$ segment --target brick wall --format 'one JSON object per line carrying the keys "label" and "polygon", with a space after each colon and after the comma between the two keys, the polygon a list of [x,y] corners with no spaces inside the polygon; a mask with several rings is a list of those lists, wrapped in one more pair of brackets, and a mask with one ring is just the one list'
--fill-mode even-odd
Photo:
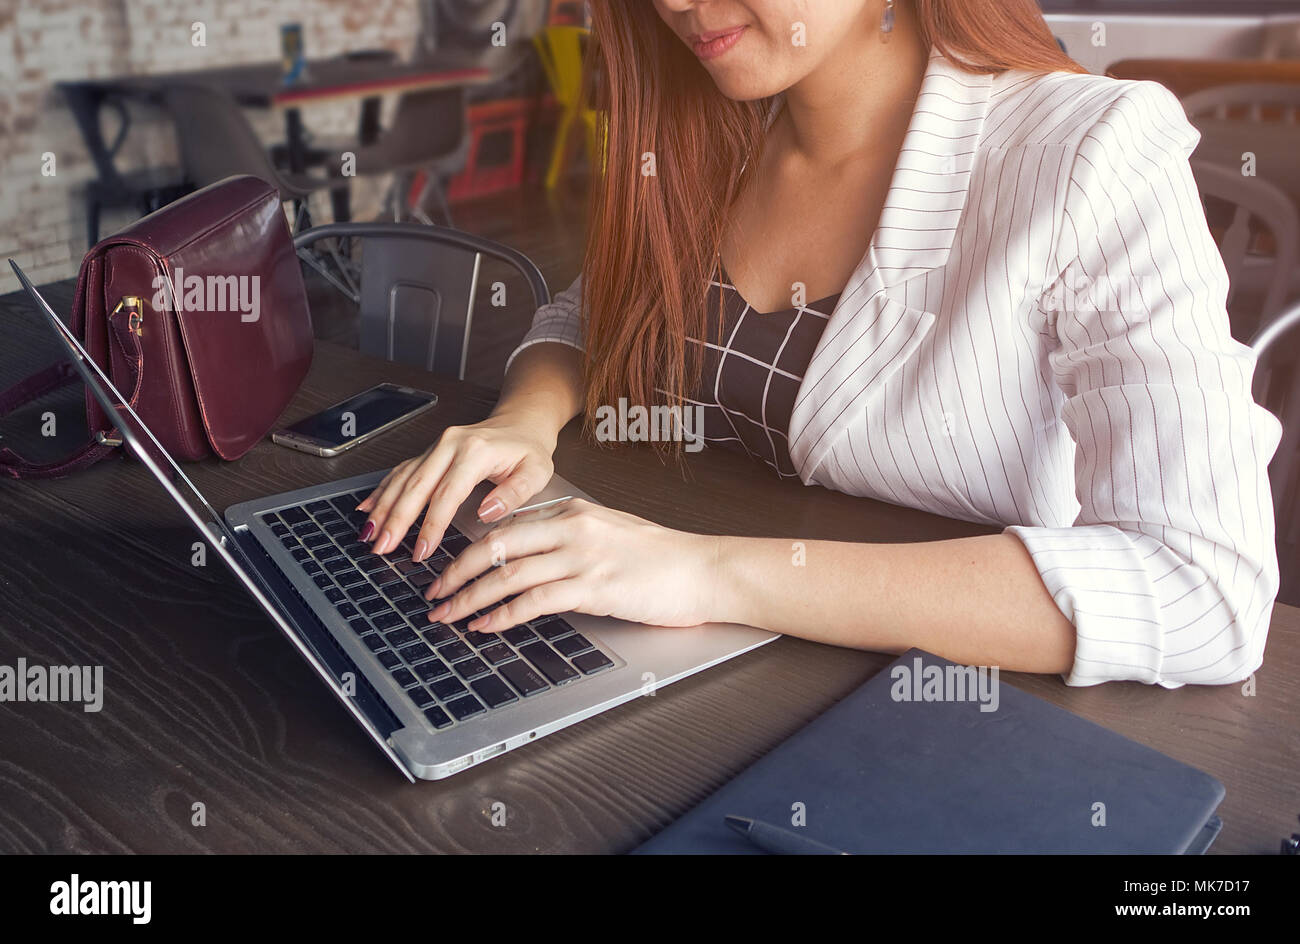
{"label": "brick wall", "polygon": [[[420,25],[416,0],[85,0],[0,0],[0,260],[12,255],[38,283],[74,276],[86,245],[82,187],[96,173],[71,114],[54,85],[57,81],[125,74],[147,74],[278,59],[280,23],[301,22],[308,57],[328,56],[350,49],[383,47],[408,55]],[[172,126],[160,113],[134,108],[131,131],[119,156],[119,168],[177,164]],[[323,136],[354,134],[359,101],[305,106],[303,120],[311,132]],[[385,182],[355,180],[352,190],[356,217],[378,212]],[[283,139],[283,116],[277,112],[247,111],[257,131],[267,143]],[[130,221],[136,214],[123,211],[104,214],[99,231],[106,235]],[[196,21],[205,24],[206,46],[193,45],[191,28]],[[317,221],[328,221],[328,200],[322,195],[312,208]],[[5,265],[0,272],[0,294],[18,287]],[[49,153],[54,157],[53,176],[42,174]],[[114,131],[111,116],[105,116],[105,135]]]}

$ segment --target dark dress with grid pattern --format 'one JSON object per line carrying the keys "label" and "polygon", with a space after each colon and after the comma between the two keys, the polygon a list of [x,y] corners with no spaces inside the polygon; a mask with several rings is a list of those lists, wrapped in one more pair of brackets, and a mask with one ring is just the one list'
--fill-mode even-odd
{"label": "dark dress with grid pattern", "polygon": [[[704,441],[741,452],[766,463],[782,477],[798,477],[788,449],[788,430],[797,393],[818,342],[839,298],[839,293],[803,306],[765,313],[754,310],[737,291],[720,262],[707,295],[708,326],[701,379],[690,403],[702,405]],[[718,331],[718,292],[723,295],[722,330]]]}

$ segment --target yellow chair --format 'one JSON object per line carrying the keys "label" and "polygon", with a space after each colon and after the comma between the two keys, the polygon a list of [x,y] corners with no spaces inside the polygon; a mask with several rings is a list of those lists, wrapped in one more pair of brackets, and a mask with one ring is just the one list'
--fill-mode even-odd
{"label": "yellow chair", "polygon": [[556,101],[561,110],[552,157],[546,179],[547,190],[556,187],[567,163],[569,135],[574,123],[580,119],[585,127],[585,138],[588,157],[592,167],[604,172],[605,158],[605,121],[594,109],[582,107],[581,100],[583,43],[589,34],[587,29],[575,26],[553,26],[542,30],[533,39]]}

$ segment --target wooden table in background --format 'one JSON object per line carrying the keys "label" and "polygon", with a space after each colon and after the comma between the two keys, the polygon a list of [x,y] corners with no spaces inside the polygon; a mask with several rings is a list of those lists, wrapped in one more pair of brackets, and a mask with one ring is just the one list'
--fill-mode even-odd
{"label": "wooden table in background", "polygon": [[[0,703],[0,852],[618,852],[645,840],[887,664],[889,657],[786,638],[440,782],[408,784],[388,763],[219,564],[191,567],[192,531],[142,467],[115,459],[71,478],[41,483],[0,481],[0,663],[103,665],[104,709],[92,714],[72,704]],[[1273,853],[1300,813],[1300,610],[1278,605],[1255,696],[1244,696],[1240,685],[1166,690],[1130,682],[1069,689],[1059,678],[1006,674],[1004,680],[1212,774],[1228,788],[1217,852]],[[711,449],[689,459],[690,482],[642,449],[599,449],[579,441],[570,427],[560,439],[557,470],[599,500],[671,526],[740,534],[848,540],[913,541],[978,534],[976,526],[775,479],[741,457]],[[264,443],[236,464],[202,463],[186,469],[215,506],[393,465],[427,445],[443,426],[482,418],[494,397],[486,391],[320,343],[310,377],[285,416],[290,422],[384,379],[429,388],[441,395],[438,408],[353,453],[325,460]],[[56,357],[57,349],[20,296],[0,298],[5,337],[0,382],[6,384]],[[79,398],[72,392],[3,422],[7,440],[26,447],[44,409],[53,409],[73,436]],[[505,803],[507,826],[491,825],[495,802]],[[196,802],[206,805],[206,826],[190,825]],[[66,287],[50,296],[58,311],[69,309]]]}

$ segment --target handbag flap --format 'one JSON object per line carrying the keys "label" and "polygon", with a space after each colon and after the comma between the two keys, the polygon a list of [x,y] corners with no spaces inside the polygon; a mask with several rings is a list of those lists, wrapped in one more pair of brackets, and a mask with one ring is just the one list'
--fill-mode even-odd
{"label": "handbag flap", "polygon": [[181,334],[202,422],[213,451],[222,458],[234,460],[252,448],[271,428],[296,391],[311,364],[313,333],[300,268],[277,190],[258,178],[242,175],[213,184],[150,215],[100,244],[135,244],[156,255],[161,266],[148,306],[155,312],[173,312]]}

